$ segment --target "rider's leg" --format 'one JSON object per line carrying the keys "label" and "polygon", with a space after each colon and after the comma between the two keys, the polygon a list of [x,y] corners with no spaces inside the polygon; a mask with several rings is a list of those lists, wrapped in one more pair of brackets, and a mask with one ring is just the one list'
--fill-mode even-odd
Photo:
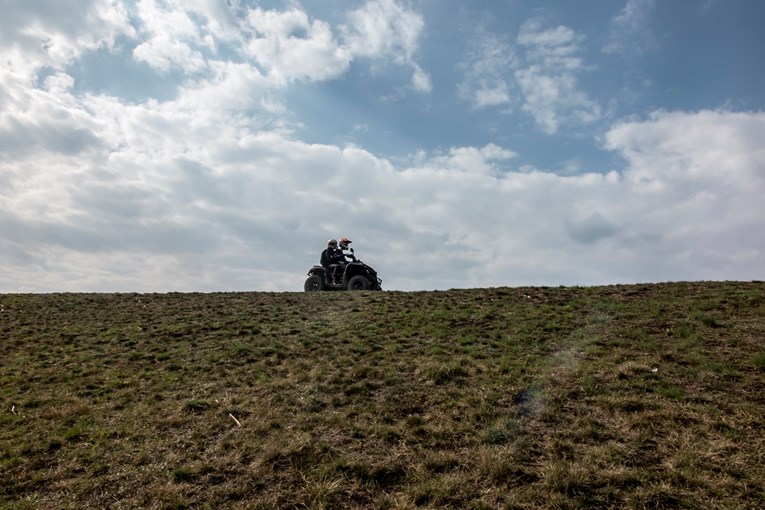
{"label": "rider's leg", "polygon": [[329,272],[331,284],[335,285],[336,283],[336,274],[338,266],[339,265],[333,264],[329,266]]}

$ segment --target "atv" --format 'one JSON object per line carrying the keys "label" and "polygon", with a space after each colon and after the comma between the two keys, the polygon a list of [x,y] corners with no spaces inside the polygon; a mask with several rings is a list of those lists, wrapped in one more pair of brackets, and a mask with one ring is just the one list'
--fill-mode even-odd
{"label": "atv", "polygon": [[351,253],[352,262],[346,263],[342,268],[338,268],[338,272],[342,270],[342,277],[338,279],[335,283],[332,282],[329,270],[320,265],[314,265],[308,272],[308,277],[303,285],[306,292],[328,290],[350,290],[354,291],[373,290],[382,290],[381,286],[382,280],[378,278],[375,270],[361,261],[355,258],[352,248]]}

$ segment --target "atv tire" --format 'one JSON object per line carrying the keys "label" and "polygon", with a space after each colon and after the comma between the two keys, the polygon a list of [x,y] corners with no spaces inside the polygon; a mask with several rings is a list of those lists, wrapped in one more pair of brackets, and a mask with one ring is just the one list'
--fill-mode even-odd
{"label": "atv tire", "polygon": [[356,275],[349,280],[347,288],[351,291],[360,291],[369,290],[370,286],[370,282],[365,276],[361,275]]}
{"label": "atv tire", "polygon": [[322,277],[318,275],[310,275],[306,280],[304,284],[304,288],[305,292],[320,291],[324,290],[324,283]]}

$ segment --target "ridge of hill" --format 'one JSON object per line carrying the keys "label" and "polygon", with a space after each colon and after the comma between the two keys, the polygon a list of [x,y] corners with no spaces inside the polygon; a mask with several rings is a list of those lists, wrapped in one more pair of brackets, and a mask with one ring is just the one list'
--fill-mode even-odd
{"label": "ridge of hill", "polygon": [[765,494],[765,284],[758,282],[681,283],[578,287],[497,288],[427,292],[147,294],[0,294],[0,508],[232,508],[484,509],[621,508],[763,508]]}

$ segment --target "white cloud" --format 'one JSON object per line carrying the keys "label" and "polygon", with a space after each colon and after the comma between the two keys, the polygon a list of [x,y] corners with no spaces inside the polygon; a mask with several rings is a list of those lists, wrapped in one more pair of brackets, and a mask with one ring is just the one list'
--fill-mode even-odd
{"label": "white cloud", "polygon": [[577,51],[577,45],[582,38],[569,28],[564,26],[560,26],[550,29],[543,29],[543,25],[540,19],[534,18],[524,23],[521,27],[517,40],[519,45],[531,48],[530,52],[536,52],[538,58],[546,59],[561,56],[567,61],[573,53]]}
{"label": "white cloud", "polygon": [[72,107],[77,102],[70,92],[73,82],[71,77],[63,73],[57,73],[47,77],[40,89],[26,88],[24,83],[8,80],[4,82],[14,100],[0,109],[0,152],[7,160],[17,160],[39,150],[49,150],[69,155],[73,155],[101,144],[92,131],[94,124],[87,113]]}
{"label": "white cloud", "polygon": [[179,0],[138,0],[136,7],[140,33],[142,40],[133,50],[133,55],[136,60],[145,62],[162,73],[177,72],[191,75],[203,72],[208,68],[208,59],[215,58],[220,46],[230,44],[235,48],[240,47],[243,43],[243,31],[236,17],[236,11],[230,4],[227,8],[221,3],[213,3],[208,0],[183,1]]}
{"label": "white cloud", "polygon": [[465,70],[465,78],[458,86],[458,92],[462,98],[470,102],[474,108],[483,108],[510,104],[512,100],[510,90],[509,78],[514,60],[514,49],[510,43],[494,35],[483,34],[479,38],[474,48],[469,51],[462,66]]}
{"label": "white cloud", "polygon": [[249,11],[248,22],[254,33],[246,48],[248,55],[252,56],[276,84],[285,84],[300,79],[317,81],[337,77],[347,69],[353,56],[346,48],[338,45],[328,23],[316,20],[311,23],[306,13],[294,8],[286,12],[268,11],[257,8]]}
{"label": "white cloud", "polygon": [[405,65],[413,67],[412,85],[415,90],[422,92],[430,92],[432,87],[429,75],[416,62],[414,58],[425,24],[421,15],[393,0],[368,0],[362,7],[348,13],[348,24],[341,27],[348,48],[356,57],[390,60],[399,65]]}
{"label": "white cloud", "polygon": [[101,48],[113,48],[119,36],[132,36],[134,31],[128,20],[127,12],[120,2],[109,0],[38,0],[34,2],[19,2],[4,7],[0,28],[0,57],[3,62],[2,81],[11,75],[21,80],[32,79],[37,71],[44,67],[60,69],[80,57],[83,53]]}
{"label": "white cloud", "polygon": [[147,41],[140,44],[132,51],[136,60],[145,62],[152,67],[162,72],[169,72],[175,70],[181,70],[185,73],[190,74],[197,73],[206,69],[206,62],[201,53],[193,49],[188,45],[165,34],[158,34]]}
{"label": "white cloud", "polygon": [[421,16],[392,0],[372,0],[347,15],[349,23],[336,28],[342,36],[342,41],[337,39],[333,27],[325,21],[313,19],[297,4],[284,10],[234,5],[226,9],[210,0],[183,2],[179,0],[142,0],[137,4],[143,39],[133,51],[136,59],[147,63],[161,72],[177,71],[193,75],[204,71],[220,57],[221,50],[227,49],[255,65],[274,87],[283,87],[297,81],[321,81],[336,78],[346,72],[353,60],[360,58],[412,67],[411,85],[415,91],[428,92],[432,89],[431,76],[413,59],[425,23]]}
{"label": "white cloud", "polygon": [[607,41],[603,48],[603,52],[607,54],[639,54],[656,47],[657,43],[650,27],[650,18],[654,4],[654,0],[629,0],[625,6],[611,21]]}
{"label": "white cloud", "polygon": [[218,0],[172,0],[174,5],[183,7],[193,14],[195,23],[199,25],[201,33],[207,34],[216,40],[228,43],[241,41],[240,22],[238,18],[241,8],[241,2],[222,2]]}
{"label": "white cloud", "polygon": [[765,129],[765,115],[761,113],[736,113],[720,111],[702,111],[692,114],[677,112],[657,112],[644,122],[624,122],[613,127],[606,136],[607,147],[621,152],[630,164],[624,174],[625,183],[642,204],[640,222],[634,221],[633,234],[635,238],[658,236],[662,240],[647,246],[651,256],[664,256],[667,260],[661,266],[672,268],[677,275],[693,274],[695,278],[720,279],[758,279],[765,262],[765,243],[755,232],[761,231],[765,222],[759,212],[761,197],[765,189],[765,146],[756,134]]}
{"label": "white cloud", "polygon": [[581,90],[578,76],[587,69],[581,57],[584,37],[564,25],[546,29],[541,19],[533,18],[522,24],[514,46],[509,41],[492,34],[481,34],[473,48],[469,50],[462,66],[465,78],[458,86],[459,95],[477,109],[502,106],[505,113],[511,113],[516,105],[532,116],[535,122],[546,134],[553,135],[563,126],[588,124],[601,118],[600,105]]}
{"label": "white cloud", "polygon": [[630,169],[626,176],[641,189],[657,191],[682,188],[689,193],[709,191],[717,195],[727,193],[734,195],[740,193],[742,199],[750,194],[746,190],[759,190],[765,183],[765,147],[760,139],[760,135],[765,127],[765,113],[741,113],[707,110],[691,115],[681,112],[670,112],[660,111],[652,114],[647,122],[625,122],[615,125],[606,136],[606,146],[613,150],[618,150],[630,161]]}
{"label": "white cloud", "polygon": [[411,63],[414,54],[418,47],[418,41],[424,26],[424,20],[419,14],[402,6],[394,0],[369,0],[360,8],[348,14],[349,24],[342,28],[349,48],[355,55],[372,58],[387,57],[393,58],[401,64]]}
{"label": "white cloud", "polygon": [[432,82],[429,74],[425,71],[416,63],[412,63],[413,70],[412,83],[414,90],[424,93],[428,93],[432,91]]}
{"label": "white cloud", "polygon": [[584,65],[579,55],[583,37],[567,27],[561,26],[545,29],[539,19],[532,19],[522,25],[517,40],[517,44],[525,50],[525,64],[514,72],[524,98],[522,109],[532,115],[539,127],[547,134],[556,134],[561,125],[590,123],[601,118],[600,105],[580,89],[578,76],[584,69]]}
{"label": "white cloud", "polygon": [[492,176],[500,175],[503,169],[497,166],[497,164],[511,159],[517,156],[515,152],[505,149],[494,144],[489,144],[482,148],[466,147],[459,147],[451,148],[447,156],[433,156],[418,168],[410,169],[416,172],[425,169],[438,173],[468,173]]}
{"label": "white cloud", "polygon": [[191,17],[192,12],[186,3],[172,0],[138,0],[137,5],[137,14],[140,19],[142,31],[152,36],[163,35],[169,40],[183,40],[198,43],[202,40],[201,27]]}

